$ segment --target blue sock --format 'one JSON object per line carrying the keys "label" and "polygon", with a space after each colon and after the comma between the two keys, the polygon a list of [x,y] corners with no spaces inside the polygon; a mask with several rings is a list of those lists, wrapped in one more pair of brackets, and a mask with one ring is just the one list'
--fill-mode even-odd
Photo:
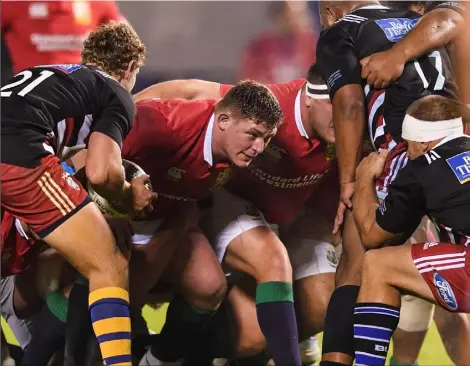
{"label": "blue sock", "polygon": [[399,321],[399,308],[379,303],[358,303],[355,308],[354,315],[354,339],[356,366],[384,366],[386,361],[387,354],[391,337],[397,326]]}

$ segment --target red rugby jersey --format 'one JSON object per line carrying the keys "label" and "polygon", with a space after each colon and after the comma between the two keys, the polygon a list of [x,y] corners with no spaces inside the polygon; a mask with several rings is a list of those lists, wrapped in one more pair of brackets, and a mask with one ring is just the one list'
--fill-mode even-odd
{"label": "red rugby jersey", "polygon": [[111,1],[12,1],[1,1],[1,26],[2,34],[10,55],[14,73],[36,65],[61,64],[71,64],[80,62],[80,54],[83,41],[94,28],[103,23],[113,20],[124,20],[117,7],[116,3]]}
{"label": "red rugby jersey", "polygon": [[124,158],[134,162],[144,169],[150,176],[151,183],[154,191],[158,193],[158,199],[153,203],[154,209],[152,213],[152,218],[162,218],[185,204],[206,198],[211,194],[214,188],[225,184],[230,174],[230,164],[213,162],[212,153],[212,130],[214,122],[214,107],[217,101],[210,100],[198,101],[187,101],[179,99],[167,100],[150,99],[136,103],[136,112],[133,126],[123,145],[122,153]]}
{"label": "red rugby jersey", "polygon": [[[327,143],[317,138],[308,136],[302,122],[300,105],[301,101],[301,91],[306,79],[297,79],[287,83],[267,85],[277,98],[284,114],[284,122],[271,142],[262,154],[252,161],[247,169],[234,169],[233,176],[227,187],[231,192],[253,203],[265,216],[269,222],[278,224],[287,222],[295,218],[301,208],[313,191],[316,185],[331,166],[333,162],[327,159],[326,149]],[[223,97],[232,86],[228,85],[221,85],[220,92]]]}

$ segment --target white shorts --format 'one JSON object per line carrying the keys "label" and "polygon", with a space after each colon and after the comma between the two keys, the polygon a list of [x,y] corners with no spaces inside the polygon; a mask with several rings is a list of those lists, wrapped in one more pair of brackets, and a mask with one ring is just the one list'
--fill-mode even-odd
{"label": "white shorts", "polygon": [[130,223],[132,229],[134,233],[131,240],[132,240],[133,245],[144,245],[148,244],[155,233],[161,225],[164,219],[156,219],[158,220],[136,221],[131,220]]}
{"label": "white shorts", "polygon": [[295,280],[323,273],[334,273],[338,263],[333,245],[324,241],[316,239],[323,235],[314,235],[307,231],[299,235],[283,234],[285,227],[268,223],[260,211],[251,203],[223,189],[220,189],[214,192],[212,209],[201,224],[212,245],[220,262],[222,263],[228,246],[237,236],[251,229],[261,226],[270,227],[281,239],[286,246],[293,269]]}

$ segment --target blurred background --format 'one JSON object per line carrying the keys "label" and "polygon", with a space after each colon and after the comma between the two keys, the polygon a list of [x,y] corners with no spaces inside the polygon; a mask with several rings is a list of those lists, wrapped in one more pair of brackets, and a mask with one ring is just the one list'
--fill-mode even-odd
{"label": "blurred background", "polygon": [[[107,2],[74,1],[32,2],[2,1],[2,81],[12,73],[25,68],[25,56],[17,56],[22,41],[26,50],[29,46],[28,59],[32,64],[79,62],[62,57],[60,61],[46,60],[34,63],[31,52],[67,52],[81,42],[72,43],[68,40],[58,39],[57,35],[83,36],[100,22],[121,17],[127,20],[136,30],[148,48],[148,59],[145,67],[141,70],[134,93],[154,82],[177,78],[200,78],[219,82],[230,83],[242,78],[250,78],[263,82],[285,82],[304,75],[315,57],[315,44],[320,31],[316,1],[297,1],[293,2],[275,1],[129,1]],[[35,49],[31,47],[30,42],[35,43]],[[30,34],[29,40],[24,34]],[[8,59],[14,65],[9,66]],[[21,63],[21,67],[14,67]]]}

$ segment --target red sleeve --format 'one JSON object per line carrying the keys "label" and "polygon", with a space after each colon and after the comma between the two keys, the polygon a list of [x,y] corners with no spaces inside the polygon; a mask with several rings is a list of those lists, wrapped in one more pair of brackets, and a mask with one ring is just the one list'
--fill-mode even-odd
{"label": "red sleeve", "polygon": [[269,66],[266,63],[266,59],[263,55],[263,52],[266,48],[260,40],[256,40],[252,42],[244,54],[241,68],[239,77],[241,80],[246,79],[251,79],[257,81],[261,83],[268,83],[272,81],[270,70]]}
{"label": "red sleeve", "polygon": [[141,166],[145,166],[147,162],[153,160],[159,156],[163,156],[166,151],[171,149],[171,142],[175,140],[173,135],[173,131],[168,124],[168,118],[162,111],[162,103],[155,100],[144,100],[136,104],[135,114],[133,126],[123,145],[122,152],[123,158],[132,161]]}
{"label": "red sleeve", "polygon": [[233,85],[227,84],[220,84],[220,97],[222,98],[232,89]]}
{"label": "red sleeve", "polygon": [[8,2],[2,1],[1,4],[1,25],[2,33],[8,30],[8,28],[11,24],[15,17],[21,17],[20,12],[24,5],[27,5],[15,2]]}

